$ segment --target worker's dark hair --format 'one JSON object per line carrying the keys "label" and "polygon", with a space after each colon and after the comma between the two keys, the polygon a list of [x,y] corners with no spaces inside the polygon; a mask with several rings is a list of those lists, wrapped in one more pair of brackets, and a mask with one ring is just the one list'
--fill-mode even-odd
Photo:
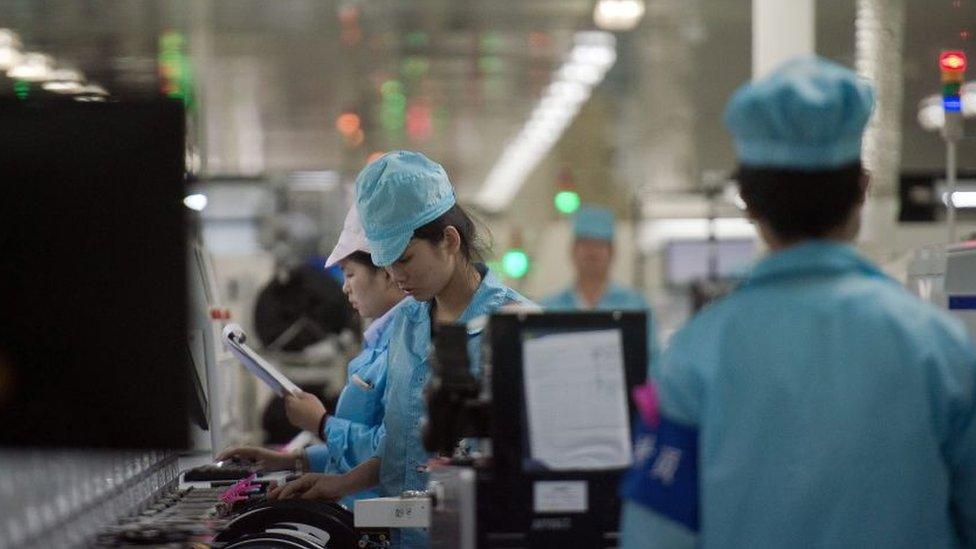
{"label": "worker's dark hair", "polygon": [[753,216],[766,221],[779,238],[786,240],[797,240],[822,237],[845,223],[853,209],[864,200],[862,181],[864,174],[862,165],[857,162],[836,169],[811,171],[761,168],[740,166],[736,177],[742,199]]}
{"label": "worker's dark hair", "polygon": [[372,261],[371,256],[369,253],[362,251],[356,251],[345,257],[346,260],[355,262],[371,269],[373,272],[381,270],[381,267],[377,267]]}
{"label": "worker's dark hair", "polygon": [[446,212],[436,219],[416,229],[413,234],[414,238],[425,240],[433,244],[441,242],[444,237],[444,230],[451,225],[458,231],[461,240],[460,247],[461,252],[467,261],[483,261],[484,253],[484,247],[478,240],[478,231],[474,220],[460,205],[456,204]]}

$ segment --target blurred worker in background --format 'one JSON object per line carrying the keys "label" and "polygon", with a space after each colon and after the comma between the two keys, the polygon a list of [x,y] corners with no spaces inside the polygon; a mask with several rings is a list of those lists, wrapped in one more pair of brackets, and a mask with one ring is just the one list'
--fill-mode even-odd
{"label": "blurred worker in background", "polygon": [[622,547],[976,547],[976,352],[962,325],[947,313],[913,297],[851,246],[858,232],[868,181],[861,164],[861,139],[875,102],[872,87],[849,69],[816,57],[790,60],[768,76],[742,86],[730,100],[725,114],[740,164],[738,178],[741,195],[770,252],[735,292],[701,312],[673,337],[662,359],[657,383],[636,393],[642,419],[635,444],[635,465],[623,482]]}
{"label": "blurred worker in background", "polygon": [[[406,490],[421,491],[427,489],[427,462],[436,456],[426,451],[422,442],[421,421],[427,412],[423,392],[431,373],[429,358],[432,330],[440,323],[467,323],[469,361],[476,377],[480,372],[482,324],[471,322],[507,305],[531,302],[504,284],[480,262],[474,223],[456,202],[454,190],[443,167],[417,152],[393,151],[368,165],[356,178],[357,202],[375,265],[385,267],[399,287],[411,297],[396,311],[389,353],[390,366],[384,427],[387,433],[376,457],[344,475],[306,475],[271,492],[270,498],[302,497],[335,500],[379,483],[383,496],[398,496]],[[428,533],[420,529],[393,529],[393,547],[421,549],[429,545]]]}
{"label": "blurred worker in background", "polygon": [[[310,393],[284,397],[288,420],[294,425],[319,436],[326,442],[293,453],[279,452],[258,447],[231,448],[220,454],[219,459],[237,458],[258,461],[265,470],[292,469],[336,474],[345,473],[375,455],[385,433],[382,423],[385,411],[385,394],[388,365],[388,351],[395,308],[405,297],[388,272],[373,265],[364,231],[354,204],[347,216],[337,244],[326,263],[326,269],[339,263],[344,275],[343,289],[351,304],[363,318],[373,319],[364,334],[363,351],[348,364],[347,383],[339,398],[335,414],[328,414],[320,400]],[[347,496],[342,502],[351,507],[355,499],[378,496],[378,490],[366,490]]]}
{"label": "blurred worker in background", "polygon": [[614,254],[615,219],[612,212],[606,208],[590,205],[583,205],[574,216],[573,233],[574,238],[571,254],[576,276],[573,285],[560,292],[544,298],[539,302],[543,308],[550,311],[623,310],[645,311],[647,315],[648,361],[650,368],[654,367],[659,350],[657,339],[654,313],[642,294],[635,290],[616,283],[610,280],[610,270]]}

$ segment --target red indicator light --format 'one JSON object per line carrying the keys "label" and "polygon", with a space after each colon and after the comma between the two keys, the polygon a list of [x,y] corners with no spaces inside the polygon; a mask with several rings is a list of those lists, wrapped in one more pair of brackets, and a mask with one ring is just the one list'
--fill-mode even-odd
{"label": "red indicator light", "polygon": [[958,72],[965,71],[967,65],[967,61],[965,53],[961,51],[945,51],[940,54],[939,63],[941,70],[946,71]]}
{"label": "red indicator light", "polygon": [[336,121],[336,129],[343,135],[348,137],[353,135],[360,129],[361,121],[359,116],[354,113],[347,113],[340,114]]}

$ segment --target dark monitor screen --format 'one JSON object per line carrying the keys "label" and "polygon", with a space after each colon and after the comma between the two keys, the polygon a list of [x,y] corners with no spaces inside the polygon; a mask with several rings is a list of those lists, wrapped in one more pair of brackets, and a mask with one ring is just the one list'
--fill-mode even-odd
{"label": "dark monitor screen", "polygon": [[184,190],[184,113],[181,103],[167,101],[83,103],[70,101],[38,102],[0,101],[0,341],[0,445],[138,448],[184,448],[188,439],[185,212],[182,202]]}

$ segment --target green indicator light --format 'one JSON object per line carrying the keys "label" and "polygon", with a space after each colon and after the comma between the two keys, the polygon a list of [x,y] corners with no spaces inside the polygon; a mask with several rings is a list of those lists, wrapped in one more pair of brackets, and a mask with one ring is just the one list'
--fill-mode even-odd
{"label": "green indicator light", "polygon": [[418,78],[426,74],[429,68],[429,63],[426,58],[418,57],[408,57],[403,62],[401,66],[401,71],[407,78]]}
{"label": "green indicator light", "polygon": [[504,41],[502,37],[495,33],[487,33],[480,39],[480,50],[483,52],[496,52],[502,48]]}
{"label": "green indicator light", "polygon": [[381,89],[381,94],[385,96],[388,95],[401,93],[401,85],[399,81],[395,80],[388,80],[382,84]]}
{"label": "green indicator light", "polygon": [[961,90],[961,83],[947,83],[942,85],[942,96],[950,96],[959,95]]}
{"label": "green indicator light", "polygon": [[479,59],[479,69],[485,73],[496,73],[501,71],[504,67],[504,62],[501,58],[494,56],[484,56]]}
{"label": "green indicator light", "polygon": [[30,86],[29,82],[22,80],[17,80],[14,84],[13,88],[16,96],[21,100],[27,99],[30,90]]}
{"label": "green indicator light", "polygon": [[502,259],[502,265],[504,273],[511,278],[518,279],[524,277],[527,273],[529,269],[529,256],[521,249],[509,249],[504,255]]}
{"label": "green indicator light", "polygon": [[402,110],[405,109],[407,101],[406,97],[401,93],[392,93],[384,97],[383,102],[384,108],[394,108]]}
{"label": "green indicator light", "polygon": [[565,214],[572,214],[580,207],[581,201],[577,192],[564,190],[557,193],[554,198],[554,205],[559,212]]}
{"label": "green indicator light", "polygon": [[407,34],[404,39],[407,46],[418,48],[427,46],[429,43],[429,35],[425,32],[418,31]]}

